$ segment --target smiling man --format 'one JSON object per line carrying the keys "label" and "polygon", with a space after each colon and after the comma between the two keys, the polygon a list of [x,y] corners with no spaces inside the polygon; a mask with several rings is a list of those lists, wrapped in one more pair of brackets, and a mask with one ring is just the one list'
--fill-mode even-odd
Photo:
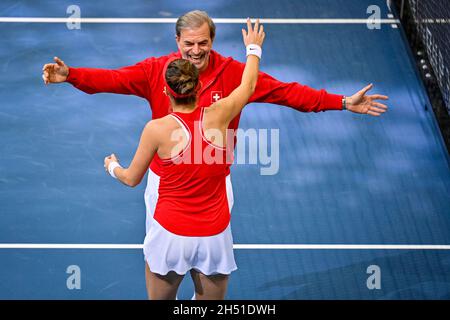
{"label": "smiling man", "polygon": [[[206,12],[196,10],[187,13],[180,17],[176,24],[176,40],[179,51],[165,56],[148,58],[134,65],[115,70],[87,68],[76,68],[68,67],[63,61],[55,56],[55,63],[43,65],[43,79],[46,84],[53,83],[69,82],[78,89],[90,94],[105,92],[140,96],[149,102],[152,112],[152,119],[164,117],[170,112],[170,104],[169,99],[164,93],[164,87],[163,70],[166,62],[173,57],[183,57],[193,63],[200,70],[199,79],[202,85],[199,91],[197,100],[199,107],[207,107],[218,100],[229,95],[239,84],[245,65],[230,57],[226,58],[211,49],[215,36],[215,25]],[[387,96],[377,95],[366,95],[367,91],[371,89],[371,84],[350,97],[328,93],[324,90],[316,90],[295,82],[285,83],[277,80],[265,73],[260,71],[256,88],[248,103],[257,102],[277,104],[287,106],[302,112],[316,112],[330,110],[348,110],[353,112],[378,116],[386,111],[387,107],[374,100],[379,99],[386,100]],[[156,156],[150,166],[145,194],[147,225],[146,231],[149,232],[149,227],[158,197],[159,176],[161,169],[161,160]],[[233,200],[231,181],[227,178],[227,194],[231,211]],[[240,114],[230,123],[229,128],[236,130],[239,124]]]}
{"label": "smiling man", "polygon": [[206,21],[206,22],[200,19],[192,19],[190,15],[185,15],[186,18],[179,18],[176,27],[176,41],[181,54],[184,59],[187,59],[196,66],[200,73],[207,69],[209,61],[209,57],[212,47],[213,40],[215,36],[215,27],[211,20]]}

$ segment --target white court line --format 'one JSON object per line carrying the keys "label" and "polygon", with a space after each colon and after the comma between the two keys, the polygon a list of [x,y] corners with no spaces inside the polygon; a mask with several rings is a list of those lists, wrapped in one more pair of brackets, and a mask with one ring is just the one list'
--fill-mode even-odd
{"label": "white court line", "polygon": [[[233,248],[238,250],[242,249],[275,250],[285,249],[294,250],[373,250],[450,250],[450,245],[384,245],[376,244],[374,245],[354,244],[283,244],[235,244]],[[57,244],[19,243],[0,243],[0,249],[143,249],[143,244]]]}
{"label": "white court line", "polygon": [[[0,22],[5,23],[118,23],[141,24],[175,24],[178,18],[61,18],[39,17],[0,17]],[[395,19],[331,19],[283,19],[261,18],[259,22],[266,24],[366,24],[368,23],[373,24],[377,23],[384,24],[399,24],[401,20]],[[213,18],[213,21],[218,24],[245,24],[247,19],[240,18]]]}

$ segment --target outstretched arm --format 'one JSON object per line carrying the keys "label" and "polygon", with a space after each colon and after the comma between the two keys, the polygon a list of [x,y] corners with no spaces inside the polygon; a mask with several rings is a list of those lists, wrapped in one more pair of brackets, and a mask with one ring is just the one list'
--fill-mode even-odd
{"label": "outstretched arm", "polygon": [[[301,112],[318,112],[332,110],[342,110],[342,95],[334,94],[328,92],[324,89],[318,90],[296,82],[283,82],[263,72],[260,72],[255,92],[249,99],[249,103],[255,102],[275,104],[289,107]],[[243,65],[239,67],[243,69]]]}
{"label": "outstretched arm", "polygon": [[[263,72],[259,72],[257,84],[254,94],[250,97],[248,102],[259,102],[275,104],[287,106],[302,112],[317,112],[331,110],[343,110],[344,105],[342,99],[345,98],[346,110],[356,113],[378,116],[388,110],[387,106],[374,100],[388,100],[387,96],[379,94],[369,95],[365,94],[374,86],[367,86],[351,96],[344,97],[343,95],[328,93],[325,89],[317,90],[312,88],[295,82],[286,83],[282,82]],[[243,69],[243,65],[239,62],[241,70]]]}
{"label": "outstretched arm", "polygon": [[45,84],[68,82],[80,90],[89,94],[100,93],[113,93],[134,95],[149,99],[148,80],[144,68],[144,63],[139,63],[135,65],[122,68],[115,70],[91,68],[74,68],[67,66],[59,57],[54,57],[55,63],[44,64],[42,71],[43,71],[42,77]]}
{"label": "outstretched arm", "polygon": [[145,127],[141,136],[140,142],[134,157],[129,167],[127,168],[122,168],[116,156],[112,154],[104,159],[104,164],[105,170],[124,184],[133,187],[139,184],[147,171],[150,163],[158,149],[159,143],[157,126],[154,121],[150,121]]}
{"label": "outstretched arm", "polygon": [[254,28],[252,26],[250,19],[247,19],[247,31],[242,29],[243,40],[245,45],[247,48],[247,61],[242,76],[240,85],[227,97],[215,103],[212,107],[220,119],[224,123],[228,123],[240,113],[242,109],[247,103],[250,96],[254,93],[258,77],[260,55],[259,51],[259,57],[250,50],[261,51],[261,47],[264,41],[265,35],[263,30],[263,26],[259,24],[259,20],[256,21]]}

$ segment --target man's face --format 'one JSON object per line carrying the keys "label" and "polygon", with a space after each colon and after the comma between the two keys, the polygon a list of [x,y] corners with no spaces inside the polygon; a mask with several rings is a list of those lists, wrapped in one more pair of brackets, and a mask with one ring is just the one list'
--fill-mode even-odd
{"label": "man's face", "polygon": [[182,29],[179,36],[176,37],[177,44],[183,58],[188,60],[195,65],[200,72],[204,71],[207,67],[209,62],[209,54],[212,47],[212,40],[210,36],[210,32],[208,24],[205,22],[201,27],[194,29]]}

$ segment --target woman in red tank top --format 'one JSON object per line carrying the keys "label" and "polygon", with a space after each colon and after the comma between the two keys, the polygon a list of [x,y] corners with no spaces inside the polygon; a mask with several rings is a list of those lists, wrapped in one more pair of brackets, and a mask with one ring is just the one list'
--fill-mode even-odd
{"label": "woman in red tank top", "polygon": [[161,163],[162,169],[160,177],[159,194],[152,224],[144,242],[144,252],[147,270],[146,277],[149,299],[175,299],[177,290],[186,272],[190,271],[194,283],[196,299],[221,299],[225,297],[229,274],[236,269],[230,225],[230,215],[226,188],[227,166],[232,163],[233,141],[234,135],[227,130],[230,123],[241,111],[254,91],[257,81],[261,48],[265,36],[262,25],[257,21],[254,26],[247,19],[247,31],[242,29],[243,39],[247,49],[247,60],[240,85],[228,96],[206,108],[197,107],[196,100],[197,93],[201,88],[196,67],[186,60],[178,58],[168,59],[162,75],[166,83],[165,92],[170,100],[173,112],[165,117],[150,121],[144,128],[137,151],[129,167],[122,168],[114,154],[105,158],[105,168],[111,175],[127,185],[133,187],[140,183],[154,157]]}

